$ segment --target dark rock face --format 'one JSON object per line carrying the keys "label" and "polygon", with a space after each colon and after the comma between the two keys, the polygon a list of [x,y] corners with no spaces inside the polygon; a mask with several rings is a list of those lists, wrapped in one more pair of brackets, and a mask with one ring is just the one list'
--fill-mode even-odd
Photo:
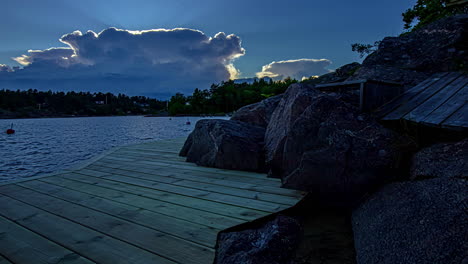
{"label": "dark rock face", "polygon": [[216,263],[221,264],[259,264],[263,263],[274,264],[286,264],[291,263],[294,253],[300,241],[302,234],[302,228],[300,222],[296,219],[291,217],[279,215],[278,217],[257,229],[251,229],[238,232],[220,233],[218,240],[218,246],[216,256]]}
{"label": "dark rock face", "polygon": [[386,186],[353,212],[353,227],[357,257],[358,262],[363,264],[426,263],[462,264],[468,262],[468,245],[466,241],[468,234],[468,223],[466,213],[466,204],[468,200],[468,181],[461,179],[444,179],[440,178],[413,182],[397,183]]}
{"label": "dark rock face", "polygon": [[364,61],[361,67],[351,79],[378,79],[399,82],[409,86],[412,86],[425,79],[435,72],[452,71],[460,70],[461,64],[468,62],[468,15],[464,14],[442,19],[412,32],[396,37],[387,37],[383,39],[379,45],[378,50],[368,56]]}
{"label": "dark rock face", "polygon": [[283,95],[278,95],[266,99],[254,104],[248,105],[241,108],[232,116],[231,120],[241,121],[266,128],[273,113],[281,99]]}
{"label": "dark rock face", "polygon": [[355,73],[361,66],[361,64],[357,62],[355,62],[348,64],[344,65],[337,69],[333,72],[322,75],[315,79],[313,79],[308,83],[313,84],[329,83],[336,82],[340,82],[344,81]]}
{"label": "dark rock face", "polygon": [[279,177],[281,174],[281,164],[285,139],[290,130],[292,124],[303,111],[308,107],[312,100],[319,92],[313,89],[313,86],[301,84],[292,84],[287,90],[273,113],[269,123],[266,129],[265,140],[266,162],[270,170],[269,176],[274,177]]}
{"label": "dark rock face", "polygon": [[266,153],[271,176],[281,178],[284,187],[306,191],[317,197],[323,205],[338,206],[350,206],[357,202],[364,194],[379,185],[393,178],[400,165],[398,161],[402,154],[403,147],[413,147],[413,142],[384,128],[368,116],[360,114],[356,108],[338,99],[339,95],[331,96],[306,87],[295,87],[291,86],[287,91],[272,117],[266,133]]}
{"label": "dark rock face", "polygon": [[193,132],[189,136],[180,153],[180,156],[186,156],[188,162],[195,162],[197,165],[227,169],[253,171],[264,171],[264,161],[263,140],[265,129],[261,127],[248,124],[243,122],[212,119],[210,120],[202,120],[198,121]]}
{"label": "dark rock face", "polygon": [[433,178],[437,177],[446,178],[468,178],[468,139],[456,143],[436,144],[423,149],[414,155],[411,170],[411,179],[426,178]]}

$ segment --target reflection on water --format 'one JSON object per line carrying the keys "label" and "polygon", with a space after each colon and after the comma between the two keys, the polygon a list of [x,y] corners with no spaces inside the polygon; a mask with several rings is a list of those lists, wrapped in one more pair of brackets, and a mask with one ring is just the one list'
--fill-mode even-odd
{"label": "reflection on water", "polygon": [[[29,119],[0,120],[0,183],[6,181],[49,173],[64,169],[98,154],[115,146],[134,143],[187,136],[194,128],[196,121],[203,118],[189,117],[191,124],[187,125],[187,117],[178,117],[180,118],[128,116],[129,117],[97,117],[75,118]],[[5,132],[13,122],[16,134],[8,135]]]}

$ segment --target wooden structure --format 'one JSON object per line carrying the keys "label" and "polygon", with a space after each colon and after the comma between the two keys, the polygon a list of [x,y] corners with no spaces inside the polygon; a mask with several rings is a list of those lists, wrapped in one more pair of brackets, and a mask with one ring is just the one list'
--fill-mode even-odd
{"label": "wooden structure", "polygon": [[371,111],[396,97],[402,92],[402,88],[401,84],[391,82],[366,79],[357,80],[334,83],[322,84],[316,85],[315,87],[323,91],[336,91],[342,93],[347,93],[352,96],[356,96],[356,101],[359,101],[359,107],[361,111]]}
{"label": "wooden structure", "polygon": [[163,141],[120,147],[80,167],[53,175],[33,178],[0,186],[0,263],[75,263],[145,264],[154,263],[197,263],[204,264],[213,262],[216,241],[218,232],[280,211],[295,205],[304,196],[301,192],[280,188],[279,179],[268,178],[263,174],[199,167],[186,161],[177,155],[184,139]]}
{"label": "wooden structure", "polygon": [[460,131],[466,131],[468,127],[468,75],[457,72],[449,73],[438,73],[405,92],[390,102],[379,108],[376,112],[383,122],[412,123],[428,127],[439,128]]}
{"label": "wooden structure", "polygon": [[448,0],[446,5],[449,6],[455,6],[459,5],[461,6],[468,5],[468,0]]}

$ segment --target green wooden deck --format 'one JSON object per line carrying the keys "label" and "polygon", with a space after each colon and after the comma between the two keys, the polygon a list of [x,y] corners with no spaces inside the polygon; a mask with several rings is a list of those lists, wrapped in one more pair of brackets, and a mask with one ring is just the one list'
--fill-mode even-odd
{"label": "green wooden deck", "polygon": [[303,197],[303,193],[280,188],[280,180],[268,178],[263,174],[200,167],[187,162],[177,155],[184,139],[175,139],[120,147],[82,166],[62,173],[29,179],[0,186],[0,264],[8,263],[133,263],[213,263],[217,233],[222,230],[257,219],[293,206]]}
{"label": "green wooden deck", "polygon": [[383,122],[405,121],[426,126],[461,131],[466,131],[468,127],[468,74],[459,72],[447,72],[436,74],[415,86],[381,107],[376,111],[376,115],[380,117]]}

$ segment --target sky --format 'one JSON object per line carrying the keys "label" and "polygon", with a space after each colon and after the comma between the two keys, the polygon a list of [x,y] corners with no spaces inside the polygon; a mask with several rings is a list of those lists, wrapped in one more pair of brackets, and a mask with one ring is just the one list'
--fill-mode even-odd
{"label": "sky", "polygon": [[[279,79],[288,76],[298,78],[323,74],[347,63],[361,60],[357,54],[351,51],[351,43],[372,43],[386,36],[395,36],[403,32],[402,12],[414,5],[415,0],[336,0],[332,1],[274,0],[239,0],[235,1],[213,0],[134,0],[130,1],[116,0],[0,0],[0,34],[0,88],[32,88],[60,90],[100,90],[154,96],[167,96],[176,92],[190,93],[194,88],[209,88],[209,84],[232,78],[242,78],[270,76]],[[13,66],[21,66],[24,70],[11,71]]]}

